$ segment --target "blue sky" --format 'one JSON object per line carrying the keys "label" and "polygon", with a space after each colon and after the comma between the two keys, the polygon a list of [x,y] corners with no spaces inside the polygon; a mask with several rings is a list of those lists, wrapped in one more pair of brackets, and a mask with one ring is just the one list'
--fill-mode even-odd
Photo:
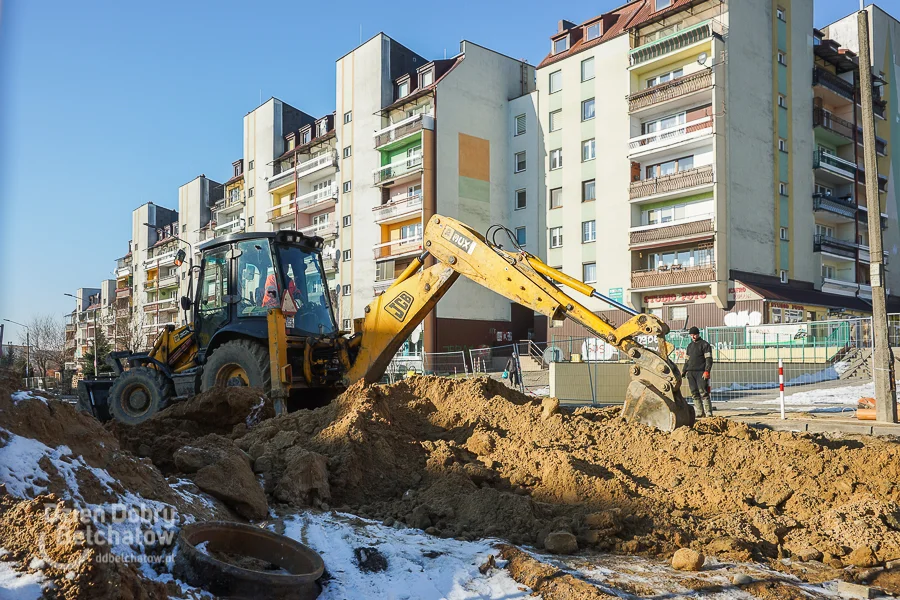
{"label": "blue sky", "polygon": [[[545,55],[559,18],[579,22],[621,4],[624,0],[602,0],[594,2],[480,1],[465,0],[405,6],[363,1],[314,2],[160,1],[155,2],[6,0],[0,4],[0,177],[0,317],[26,322],[39,313],[65,314],[75,303],[62,295],[111,277],[115,259],[127,252],[132,209],[146,201],[177,208],[177,187],[202,173],[220,182],[228,178],[231,162],[241,156],[241,116],[272,95],[316,116],[334,111],[335,60],[380,30],[429,59],[454,55],[464,38],[536,65]],[[858,0],[816,0],[816,25],[826,24],[858,9]]]}

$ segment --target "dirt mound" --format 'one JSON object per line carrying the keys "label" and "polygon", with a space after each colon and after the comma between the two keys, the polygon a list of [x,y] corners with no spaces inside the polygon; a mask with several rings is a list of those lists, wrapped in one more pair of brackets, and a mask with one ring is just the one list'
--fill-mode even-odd
{"label": "dirt mound", "polygon": [[109,551],[102,547],[86,545],[85,541],[91,534],[77,512],[71,510],[72,506],[51,495],[37,497],[32,500],[17,502],[10,496],[0,492],[0,546],[7,550],[4,560],[14,560],[24,565],[29,572],[40,571],[55,587],[54,596],[68,600],[106,599],[111,598],[153,600],[169,598],[165,585],[139,577],[136,566],[112,560]]}
{"label": "dirt mound", "polygon": [[251,455],[273,501],[279,484],[290,474],[286,457],[296,447],[326,457],[331,504],[350,507],[363,514],[396,520],[439,534],[466,537],[498,536],[541,546],[549,532],[570,531],[582,547],[669,556],[678,548],[690,546],[709,554],[737,558],[776,558],[809,551],[811,547],[844,561],[861,544],[871,546],[880,562],[900,557],[900,488],[894,487],[900,473],[900,445],[876,438],[834,439],[819,435],[761,431],[723,419],[709,419],[670,434],[623,422],[616,409],[578,409],[571,413],[546,406],[488,379],[457,381],[419,376],[390,386],[354,386],[328,407],[283,416],[262,423],[236,442]]}
{"label": "dirt mound", "polygon": [[149,457],[154,464],[165,472],[172,472],[176,470],[173,459],[176,450],[193,440],[210,434],[225,435],[243,435],[252,426],[275,415],[272,402],[258,390],[250,388],[230,387],[209,390],[183,402],[178,402],[135,427],[112,421],[108,427],[118,439],[122,447],[141,457]]}

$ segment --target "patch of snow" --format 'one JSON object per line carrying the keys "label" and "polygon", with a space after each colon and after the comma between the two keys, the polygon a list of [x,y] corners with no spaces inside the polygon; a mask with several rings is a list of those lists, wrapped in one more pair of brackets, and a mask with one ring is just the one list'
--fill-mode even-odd
{"label": "patch of snow", "polygon": [[41,572],[31,574],[18,572],[12,567],[16,563],[0,562],[0,600],[37,600],[42,597],[45,578]]}
{"label": "patch of snow", "polygon": [[195,548],[200,552],[205,555],[209,555],[208,546],[209,541],[205,541],[203,542],[195,545]]}
{"label": "patch of snow", "polygon": [[39,400],[45,404],[49,401],[45,398],[40,396],[36,396],[31,393],[31,391],[18,391],[11,394],[11,398],[15,404],[16,403],[31,399]]}
{"label": "patch of snow", "polygon": [[[805,373],[785,381],[785,387],[820,383],[839,379],[840,372],[834,365],[813,373]],[[770,389],[774,389],[779,387],[776,374],[776,380],[771,382],[749,383],[733,383],[725,386],[712,389],[712,393],[725,393],[735,391],[744,391]]]}
{"label": "patch of snow", "polygon": [[550,387],[542,387],[541,388],[537,388],[531,391],[530,393],[535,396],[545,397],[550,395]]}
{"label": "patch of snow", "polygon": [[[785,405],[813,406],[823,404],[835,404],[855,406],[861,397],[875,397],[874,382],[865,384],[845,386],[797,392],[785,396]],[[763,401],[766,404],[778,404],[780,399]]]}
{"label": "patch of snow", "polygon": [[[430,536],[418,530],[387,527],[376,522],[337,513],[316,514],[309,512],[296,515],[286,521],[285,535],[303,543],[320,553],[332,578],[324,584],[320,599],[335,600],[347,598],[438,599],[458,600],[471,599],[531,599],[531,591],[516,583],[505,570],[495,569],[482,576],[478,569],[491,553],[495,553],[490,540],[467,542]],[[374,546],[387,560],[387,569],[380,572],[361,572],[357,565],[353,549]]]}

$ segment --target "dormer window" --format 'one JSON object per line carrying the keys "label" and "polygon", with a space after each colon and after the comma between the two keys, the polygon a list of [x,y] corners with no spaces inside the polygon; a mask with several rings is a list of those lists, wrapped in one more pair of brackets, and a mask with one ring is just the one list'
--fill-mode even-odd
{"label": "dormer window", "polygon": [[600,37],[601,33],[601,26],[599,22],[589,25],[585,29],[585,40],[589,41]]}
{"label": "dormer window", "polygon": [[239,164],[235,164],[234,167],[234,177],[236,177],[240,175],[241,173],[241,169]]}
{"label": "dormer window", "polygon": [[323,119],[316,123],[316,137],[320,137],[326,134],[327,130],[327,119]]}
{"label": "dormer window", "polygon": [[409,94],[409,81],[403,81],[398,84],[397,95],[398,99],[405,97]]}
{"label": "dormer window", "polygon": [[655,0],[655,12],[671,6],[672,4],[672,0]]}
{"label": "dormer window", "polygon": [[304,129],[300,133],[301,144],[305,144],[309,142],[311,138],[311,130],[308,126]]}
{"label": "dormer window", "polygon": [[434,81],[434,69],[430,69],[425,71],[420,74],[420,83],[419,87],[422,88],[432,85]]}
{"label": "dormer window", "polygon": [[553,41],[553,53],[556,54],[566,51],[568,48],[568,35],[559,39]]}

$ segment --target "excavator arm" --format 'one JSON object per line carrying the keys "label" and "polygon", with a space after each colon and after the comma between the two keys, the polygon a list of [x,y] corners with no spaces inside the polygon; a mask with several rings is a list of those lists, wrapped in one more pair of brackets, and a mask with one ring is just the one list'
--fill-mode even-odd
{"label": "excavator arm", "polygon": [[[490,242],[460,221],[436,214],[428,222],[423,235],[424,250],[384,293],[366,307],[360,335],[354,342],[359,346],[355,359],[346,374],[348,384],[362,379],[371,384],[379,380],[402,343],[423,320],[461,275],[513,301],[555,320],[572,319],[620,350],[634,362],[630,372],[632,380],[627,389],[623,414],[625,418],[669,431],[681,426],[694,424],[694,412],[680,394],[681,378],[678,369],[667,357],[670,347],[664,339],[669,327],[653,315],[640,314],[599,294],[591,287],[548,266],[525,251],[509,252]],[[564,285],[585,295],[600,298],[635,315],[618,328],[592,312],[558,286]],[[642,334],[659,338],[659,352],[645,347],[635,339]],[[426,267],[427,256],[435,258],[435,264]]]}

